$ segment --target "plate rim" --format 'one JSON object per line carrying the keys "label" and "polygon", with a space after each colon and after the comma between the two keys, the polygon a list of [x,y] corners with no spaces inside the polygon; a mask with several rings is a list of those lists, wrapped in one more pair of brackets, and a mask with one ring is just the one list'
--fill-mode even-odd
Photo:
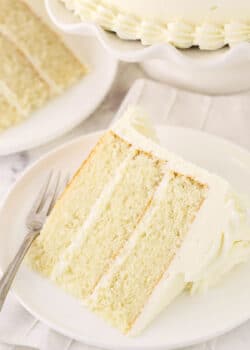
{"label": "plate rim", "polygon": [[[205,336],[196,337],[185,343],[177,342],[166,345],[156,345],[153,349],[151,345],[136,344],[132,346],[124,345],[112,345],[112,343],[100,343],[97,336],[96,339],[86,336],[77,336],[70,331],[58,325],[42,316],[25,302],[15,289],[12,289],[11,292],[22,306],[33,316],[53,330],[65,336],[72,338],[77,341],[85,343],[87,345],[99,347],[106,349],[135,350],[147,349],[146,350],[156,349],[160,350],[177,349],[198,344],[225,334],[238,327],[250,319],[250,312],[249,316],[245,316],[240,320],[235,323],[233,320],[225,327],[213,333],[209,333]],[[85,138],[97,138],[108,129],[104,129],[79,136],[58,146],[47,152],[27,167],[7,191],[0,202],[0,220],[1,218],[2,212],[7,205],[9,198],[23,179],[30,174],[32,175],[32,171],[35,170],[38,165],[49,157],[53,157],[57,153],[62,151],[66,148],[73,146],[75,144],[81,143]],[[197,130],[189,127],[171,126],[161,124],[157,124],[156,129],[178,130],[182,132],[187,132],[191,134],[197,134],[213,140],[222,144],[233,149],[240,154],[250,162],[250,151],[243,147],[225,138],[201,130]],[[1,266],[0,267],[0,272],[3,272]]]}
{"label": "plate rim", "polygon": [[88,346],[100,348],[106,350],[170,350],[176,350],[192,346],[198,345],[216,338],[220,336],[224,335],[246,323],[250,318],[250,314],[249,317],[244,317],[238,322],[234,324],[232,320],[230,325],[214,333],[207,334],[207,336],[201,336],[187,342],[186,343],[176,342],[172,344],[164,345],[165,344],[153,346],[149,345],[137,344],[132,346],[124,345],[115,345],[99,342],[97,336],[96,338],[97,340],[95,340],[86,336],[82,337],[78,337],[69,331],[64,330],[64,328],[61,328],[54,323],[42,317],[37,313],[35,312],[25,303],[22,300],[13,290],[12,293],[23,308],[27,311],[34,317],[45,325],[47,325],[50,329],[55,331],[62,335],[72,339]]}

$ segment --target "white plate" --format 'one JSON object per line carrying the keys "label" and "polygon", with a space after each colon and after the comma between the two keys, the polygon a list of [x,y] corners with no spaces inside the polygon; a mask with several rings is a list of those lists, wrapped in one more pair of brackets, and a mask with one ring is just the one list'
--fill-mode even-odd
{"label": "white plate", "polygon": [[146,47],[135,41],[128,41],[119,39],[116,35],[106,32],[99,26],[92,23],[82,22],[78,22],[74,16],[65,8],[59,0],[45,0],[46,6],[49,14],[55,25],[63,31],[73,34],[82,35],[88,34],[93,35],[98,39],[105,49],[115,57],[128,62],[141,62],[143,67],[149,75],[155,79],[163,81],[178,87],[210,94],[229,94],[239,92],[250,89],[250,43],[244,43],[234,47],[232,49],[226,48],[219,50],[210,52],[197,49],[179,50],[171,45],[165,44],[154,45]]}
{"label": "white plate", "polygon": [[[98,106],[102,101],[109,90],[116,74],[117,68],[117,61],[113,56],[107,53],[100,44],[97,39],[86,37],[78,37],[64,34],[63,38],[67,44],[83,62],[89,66],[90,72],[79,82],[60,96],[52,100],[41,109],[33,114],[31,118],[17,126],[9,129],[0,135],[0,156],[6,155],[11,153],[18,152],[39,146],[48,142],[72,129],[89,116]],[[33,9],[48,22],[43,1],[28,0]]]}
{"label": "white plate", "polygon": [[[112,329],[94,315],[90,313],[76,300],[45,279],[29,270],[26,266],[22,266],[14,285],[13,290],[22,305],[36,317],[63,334],[88,344],[110,349],[155,349],[171,349],[177,347],[182,347],[206,340],[226,332],[239,325],[250,317],[250,281],[249,276],[250,262],[232,272],[225,281],[205,294],[191,297],[186,295],[181,296],[160,315],[157,319],[141,336],[134,338],[128,338],[119,334],[118,331]],[[25,217],[46,175],[51,168],[73,171],[78,167],[90,149],[98,139],[99,133],[84,136],[53,151],[40,160],[27,171],[10,192],[0,212],[0,269],[4,270],[20,243],[25,231],[24,226]],[[184,157],[225,177],[240,191],[250,194],[249,180],[250,176],[250,153],[228,142],[201,132],[174,127],[162,127],[158,128],[158,133],[163,145],[180,154]]]}

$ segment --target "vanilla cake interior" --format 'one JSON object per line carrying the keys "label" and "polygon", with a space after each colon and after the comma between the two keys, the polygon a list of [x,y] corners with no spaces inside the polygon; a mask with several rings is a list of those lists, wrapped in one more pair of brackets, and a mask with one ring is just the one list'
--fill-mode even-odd
{"label": "vanilla cake interior", "polygon": [[84,76],[87,72],[86,66],[80,62],[70,50],[66,46],[58,35],[34,13],[24,1],[20,0],[0,0],[0,96],[0,131],[4,130],[11,126],[15,125],[24,120],[34,111],[41,107],[53,97],[61,93]]}
{"label": "vanilla cake interior", "polygon": [[235,265],[250,258],[250,226],[247,220],[247,205],[231,189],[230,185],[221,178],[185,161],[161,147],[149,137],[154,131],[144,116],[144,112],[137,108],[132,108],[102,136],[57,202],[42,231],[28,253],[27,262],[36,271],[49,278],[65,290],[81,300],[88,308],[102,317],[123,333],[132,335],[137,334],[178,295],[186,289],[193,292],[203,289],[213,284]]}

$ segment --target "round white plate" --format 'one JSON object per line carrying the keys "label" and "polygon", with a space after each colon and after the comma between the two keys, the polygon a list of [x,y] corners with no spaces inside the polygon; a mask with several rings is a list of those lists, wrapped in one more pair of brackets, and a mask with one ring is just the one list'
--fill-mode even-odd
{"label": "round white plate", "polygon": [[84,35],[88,34],[96,37],[105,49],[115,57],[128,62],[140,62],[143,68],[149,76],[157,80],[163,81],[177,87],[208,94],[230,94],[239,92],[250,89],[250,43],[244,43],[231,48],[226,48],[214,51],[202,51],[195,48],[184,50],[177,49],[171,45],[165,44],[160,44],[149,46],[143,46],[140,42],[136,41],[121,40],[115,35],[103,30],[100,26],[86,22],[81,22],[67,10],[65,8],[60,0],[45,0],[47,10],[51,19],[58,28],[65,32],[78,35]]}
{"label": "round white plate", "polygon": [[[47,280],[32,272],[24,264],[19,272],[13,287],[13,291],[23,306],[36,317],[63,334],[88,344],[110,349],[142,349],[160,349],[164,350],[187,346],[195,343],[201,342],[226,332],[239,325],[250,317],[250,281],[249,276],[250,262],[237,268],[220,284],[203,295],[190,296],[182,295],[162,313],[142,335],[134,338],[127,338],[108,326],[100,319],[86,310],[79,301],[68,295]],[[73,171],[78,167],[97,140],[100,134],[96,133],[84,136],[55,150],[44,157],[29,169],[12,189],[0,211],[0,269],[4,270],[19,245],[25,233],[25,217],[46,175],[50,169],[60,169],[64,171]],[[200,132],[182,128],[162,126],[158,128],[158,133],[163,145],[196,163],[227,178],[239,191],[250,194],[249,180],[250,176],[250,153],[222,139]]]}
{"label": "round white plate", "polygon": [[[58,137],[72,129],[88,117],[89,117],[102,101],[109,90],[116,74],[117,68],[117,60],[105,50],[95,38],[72,36],[64,33],[63,38],[67,44],[79,58],[83,62],[89,66],[90,72],[79,82],[60,96],[52,100],[41,109],[36,112],[26,121],[0,134],[0,156],[33,148],[46,143],[57,137]],[[37,13],[46,21],[48,21],[43,1],[28,0],[30,4]]]}

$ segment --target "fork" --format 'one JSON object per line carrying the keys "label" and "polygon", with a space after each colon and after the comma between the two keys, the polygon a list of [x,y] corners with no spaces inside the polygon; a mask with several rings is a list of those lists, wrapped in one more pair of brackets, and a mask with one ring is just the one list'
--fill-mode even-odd
{"label": "fork", "polygon": [[0,312],[1,310],[9,291],[14,279],[25,256],[34,240],[38,237],[46,219],[50,213],[57,199],[62,192],[66,186],[69,180],[69,176],[62,177],[61,172],[54,173],[56,172],[51,171],[41,189],[38,196],[35,201],[27,217],[26,221],[26,225],[28,232],[25,237],[19,249],[14,258],[7,268],[4,274],[0,280]]}

